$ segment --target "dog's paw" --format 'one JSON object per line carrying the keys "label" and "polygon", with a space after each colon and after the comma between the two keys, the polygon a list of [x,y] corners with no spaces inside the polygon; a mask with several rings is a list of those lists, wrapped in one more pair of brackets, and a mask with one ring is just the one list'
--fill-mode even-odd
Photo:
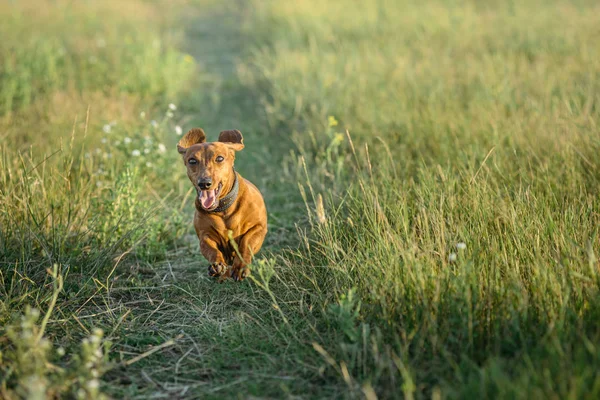
{"label": "dog's paw", "polygon": [[250,268],[246,267],[241,267],[234,269],[232,273],[232,277],[234,281],[240,281],[244,279],[250,275]]}
{"label": "dog's paw", "polygon": [[228,266],[223,263],[218,262],[210,265],[209,264],[208,271],[208,275],[211,277],[220,277],[226,274],[228,270]]}

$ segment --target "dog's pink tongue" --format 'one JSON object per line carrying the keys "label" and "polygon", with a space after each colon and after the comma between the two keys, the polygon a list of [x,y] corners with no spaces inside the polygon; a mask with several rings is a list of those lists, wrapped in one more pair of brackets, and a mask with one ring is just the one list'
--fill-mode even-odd
{"label": "dog's pink tongue", "polygon": [[215,190],[208,190],[204,191],[201,191],[201,193],[199,199],[202,205],[205,209],[208,209],[214,204],[215,200]]}

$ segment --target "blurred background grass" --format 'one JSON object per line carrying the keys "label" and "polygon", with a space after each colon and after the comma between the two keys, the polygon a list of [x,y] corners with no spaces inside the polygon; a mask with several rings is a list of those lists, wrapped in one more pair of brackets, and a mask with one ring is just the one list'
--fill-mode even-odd
{"label": "blurred background grass", "polygon": [[[4,397],[59,396],[99,397],[172,396],[452,398],[596,398],[599,390],[598,269],[599,178],[598,81],[600,74],[600,8],[592,1],[457,2],[451,1],[248,1],[225,4],[208,0],[173,2],[17,2],[0,5],[0,67],[1,209],[0,392]],[[209,136],[224,128],[241,128],[248,146],[238,159],[239,170],[263,190],[269,210],[271,231],[250,283],[217,286],[207,278],[191,229],[192,208],[184,173],[173,147],[179,133],[197,125],[207,128]]]}

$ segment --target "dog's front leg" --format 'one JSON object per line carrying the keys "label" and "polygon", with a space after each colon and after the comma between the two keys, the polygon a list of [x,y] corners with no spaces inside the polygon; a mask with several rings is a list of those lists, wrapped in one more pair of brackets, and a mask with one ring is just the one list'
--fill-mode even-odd
{"label": "dog's front leg", "polygon": [[242,259],[237,254],[234,260],[232,268],[232,278],[236,281],[242,280],[250,275],[250,269],[247,265],[251,263],[253,255],[259,251],[261,247],[267,232],[267,227],[260,225],[256,225],[244,234],[240,240],[238,247]]}
{"label": "dog's front leg", "polygon": [[226,264],[222,253],[218,248],[216,241],[208,236],[204,236],[200,242],[200,248],[203,255],[210,263],[208,270],[209,276],[214,277],[219,277],[223,276],[229,272],[229,270]]}

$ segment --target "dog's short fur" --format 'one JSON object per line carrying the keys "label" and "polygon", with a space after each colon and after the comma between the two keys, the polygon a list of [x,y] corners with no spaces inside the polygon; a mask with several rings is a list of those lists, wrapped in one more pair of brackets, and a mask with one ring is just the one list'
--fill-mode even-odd
{"label": "dog's short fur", "polygon": [[[195,204],[196,208],[194,219],[195,230],[200,241],[201,252],[210,263],[208,275],[222,279],[230,277],[237,281],[249,276],[250,271],[248,267],[252,258],[260,249],[267,232],[267,212],[261,193],[253,184],[240,176],[234,169],[235,153],[244,148],[242,133],[237,130],[222,131],[217,142],[207,142],[203,129],[193,128],[179,142],[177,148],[187,168],[187,174],[197,192]],[[229,240],[229,230],[238,248],[237,253]],[[237,197],[230,196],[226,198],[229,193],[235,194],[236,173],[238,184],[238,192]],[[231,205],[223,211],[219,210],[226,204],[218,205],[233,199]]]}

